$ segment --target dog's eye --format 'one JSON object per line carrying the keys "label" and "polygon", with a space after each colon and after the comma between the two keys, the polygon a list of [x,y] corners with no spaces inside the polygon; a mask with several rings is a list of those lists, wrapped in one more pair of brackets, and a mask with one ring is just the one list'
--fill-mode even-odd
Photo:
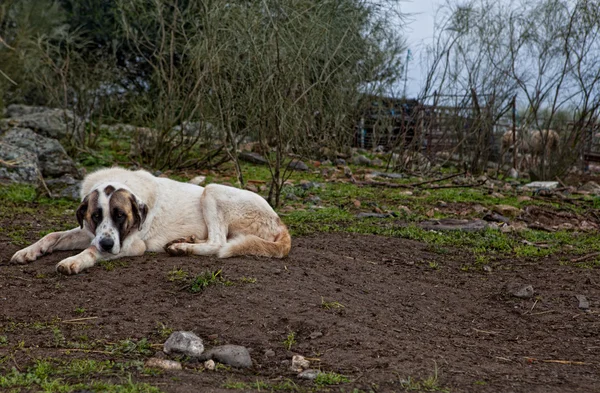
{"label": "dog's eye", "polygon": [[96,222],[100,221],[101,217],[100,213],[98,212],[96,212],[92,214],[92,219],[95,223]]}

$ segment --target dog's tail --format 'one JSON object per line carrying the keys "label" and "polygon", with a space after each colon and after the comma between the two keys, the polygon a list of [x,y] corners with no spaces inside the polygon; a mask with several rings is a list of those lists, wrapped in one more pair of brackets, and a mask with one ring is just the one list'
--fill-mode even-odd
{"label": "dog's tail", "polygon": [[291,248],[291,238],[286,226],[282,224],[280,232],[273,241],[265,240],[257,236],[251,234],[239,236],[231,240],[224,246],[220,250],[218,256],[221,258],[227,258],[235,256],[250,255],[268,257],[282,258],[287,256]]}

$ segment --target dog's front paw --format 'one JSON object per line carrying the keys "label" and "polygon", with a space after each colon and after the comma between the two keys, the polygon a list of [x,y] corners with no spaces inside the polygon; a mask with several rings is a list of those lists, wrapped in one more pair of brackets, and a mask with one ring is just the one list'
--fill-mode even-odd
{"label": "dog's front paw", "polygon": [[38,245],[34,244],[19,251],[14,254],[11,259],[9,263],[16,264],[24,264],[35,261],[38,258],[43,255],[43,251]]}
{"label": "dog's front paw", "polygon": [[81,260],[77,256],[73,256],[65,259],[60,262],[56,265],[56,271],[65,275],[73,275],[77,274],[82,271],[85,267]]}
{"label": "dog's front paw", "polygon": [[178,256],[187,255],[191,253],[190,247],[190,244],[186,243],[174,242],[170,242],[165,246],[165,250],[169,255],[174,256]]}

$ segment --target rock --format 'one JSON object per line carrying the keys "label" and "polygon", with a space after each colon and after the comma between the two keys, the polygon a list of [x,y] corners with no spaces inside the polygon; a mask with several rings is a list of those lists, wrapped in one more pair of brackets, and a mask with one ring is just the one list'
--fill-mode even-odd
{"label": "rock", "polygon": [[439,207],[443,208],[448,207],[448,203],[447,203],[444,201],[439,201],[435,204]]}
{"label": "rock", "polygon": [[192,357],[200,357],[204,351],[203,340],[191,332],[178,331],[172,333],[165,343],[164,346],[163,351],[168,354],[174,353],[175,354],[183,354]]}
{"label": "rock", "polygon": [[175,361],[166,359],[150,358],[145,363],[145,367],[150,368],[157,368],[167,370],[181,370],[182,366],[180,362]]}
{"label": "rock", "polygon": [[215,370],[216,366],[215,362],[211,359],[208,360],[204,362],[204,367],[206,370],[213,371]]}
{"label": "rock", "polygon": [[323,333],[319,331],[314,331],[316,332],[312,332],[309,336],[309,338],[313,340],[323,336]]}
{"label": "rock", "polygon": [[300,355],[293,355],[291,364],[290,368],[291,370],[296,372],[300,372],[310,367],[310,362],[302,356]]}
{"label": "rock", "polygon": [[56,179],[46,179],[45,182],[53,197],[57,197],[71,199],[71,200],[80,201],[81,180],[75,180],[71,175],[66,175]]}
{"label": "rock", "polygon": [[500,229],[502,233],[518,232],[522,231],[528,228],[527,224],[525,222],[519,221],[515,221],[517,222],[513,222],[509,225],[502,226]]}
{"label": "rock", "polygon": [[527,299],[532,298],[535,292],[533,286],[531,285],[507,284],[507,290],[509,294],[515,297],[523,299]]}
{"label": "rock", "polygon": [[306,197],[306,202],[316,205],[320,204],[321,202],[321,198],[318,196],[311,196],[307,198]]}
{"label": "rock", "polygon": [[285,199],[288,200],[296,200],[300,199],[299,197],[292,193],[288,193],[285,195]]}
{"label": "rock", "polygon": [[479,214],[487,212],[488,210],[487,208],[479,204],[476,204],[472,206],[472,208],[474,212]]}
{"label": "rock", "polygon": [[518,179],[519,177],[519,173],[515,168],[512,168],[509,170],[508,177],[515,179]]}
{"label": "rock", "polygon": [[324,159],[326,160],[321,161],[321,165],[324,166],[328,166],[332,165],[332,162],[328,159]]}
{"label": "rock", "polygon": [[430,220],[424,221],[418,224],[422,228],[426,230],[447,231],[459,231],[472,232],[485,230],[489,225],[485,221],[477,219],[476,220],[456,219],[440,219],[438,220]]}
{"label": "rock", "polygon": [[372,172],[372,176],[377,177],[379,177],[391,179],[401,179],[405,176],[399,173],[388,173],[376,172]]}
{"label": "rock", "polygon": [[300,160],[296,159],[293,159],[288,165],[288,167],[294,170],[301,171],[307,171],[310,169],[309,168],[305,163]]}
{"label": "rock", "polygon": [[496,222],[509,223],[510,219],[499,214],[494,212],[493,212],[486,214],[483,218],[483,220],[491,222]]}
{"label": "rock", "polygon": [[361,207],[361,202],[359,200],[355,199],[354,201],[353,199],[353,203],[354,207],[359,208]]}
{"label": "rock", "polygon": [[302,379],[311,380],[315,380],[319,374],[321,372],[318,370],[312,369],[308,369],[303,371],[298,374],[298,378]]}
{"label": "rock", "polygon": [[264,157],[257,153],[242,151],[244,152],[239,152],[238,157],[240,160],[256,164],[268,164],[268,162]]}
{"label": "rock", "polygon": [[584,310],[588,310],[590,307],[589,302],[585,296],[583,295],[575,295],[579,303],[578,306],[578,308]]}
{"label": "rock", "polygon": [[540,189],[549,190],[555,189],[558,187],[559,183],[558,181],[536,181],[525,185],[523,186],[525,187],[536,190],[542,190]]}
{"label": "rock", "polygon": [[346,165],[343,169],[344,171],[344,175],[348,178],[352,178],[353,176],[352,170],[348,167]]}
{"label": "rock", "polygon": [[512,218],[517,217],[520,213],[521,215],[521,210],[518,208],[510,205],[500,204],[501,205],[496,205],[491,209],[495,212],[503,216]]}
{"label": "rock", "polygon": [[532,199],[531,197],[522,195],[520,196],[518,196],[517,199],[518,202],[524,202],[531,201]]}
{"label": "rock", "polygon": [[203,185],[206,180],[206,176],[200,175],[193,178],[188,182],[195,185]]}
{"label": "rock", "polygon": [[66,174],[73,176],[77,178],[81,178],[80,173],[74,162],[67,154],[63,147],[58,140],[39,135],[27,128],[12,128],[0,138],[2,142],[25,149],[33,153],[37,156],[41,172],[44,177],[59,177]]}
{"label": "rock", "polygon": [[377,166],[380,167],[384,165],[384,163],[381,159],[377,158],[376,158],[372,160],[371,163],[373,166]]}
{"label": "rock", "polygon": [[248,349],[242,346],[236,345],[221,345],[223,346],[218,346],[204,352],[199,359],[202,361],[212,359],[218,362],[238,368],[248,368],[252,367],[252,361]]}
{"label": "rock", "polygon": [[80,118],[74,115],[73,111],[53,108],[39,107],[30,107],[23,105],[10,105],[7,109],[7,119],[0,120],[0,129],[4,129],[16,126],[23,128],[28,128],[43,136],[56,139],[62,139],[69,135],[81,135],[84,128],[84,121]]}
{"label": "rock", "polygon": [[0,141],[0,160],[3,160],[0,164],[0,182],[13,182],[33,184],[38,184],[40,174],[38,158],[35,154],[25,149]]}
{"label": "rock", "polygon": [[371,160],[365,156],[363,155],[358,155],[353,158],[353,163],[356,165],[371,166],[372,164]]}
{"label": "rock", "polygon": [[591,194],[596,195],[600,195],[600,185],[593,181],[589,181],[579,188],[579,191],[589,192]]}
{"label": "rock", "polygon": [[346,165],[346,161],[345,160],[340,158],[336,158],[334,162],[336,166],[344,166]]}
{"label": "rock", "polygon": [[275,355],[275,351],[274,351],[270,349],[269,349],[265,351],[264,354],[265,357],[274,357]]}
{"label": "rock", "polygon": [[408,207],[403,205],[399,205],[398,208],[398,209],[401,213],[406,215],[410,215],[412,212]]}
{"label": "rock", "polygon": [[491,273],[492,272],[492,268],[488,265],[485,265],[482,267],[483,271],[484,271],[488,273]]}
{"label": "rock", "polygon": [[398,195],[407,196],[412,196],[413,194],[413,192],[411,191],[400,191],[399,190]]}
{"label": "rock", "polygon": [[498,192],[492,192],[494,193],[490,194],[490,197],[498,199],[503,199],[504,197],[504,195]]}
{"label": "rock", "polygon": [[320,183],[303,180],[301,180],[299,186],[301,188],[306,191],[314,188],[320,188],[321,186],[321,184]]}
{"label": "rock", "polygon": [[393,216],[391,214],[383,213],[372,213],[362,212],[364,213],[359,213],[355,216],[358,218],[388,218]]}

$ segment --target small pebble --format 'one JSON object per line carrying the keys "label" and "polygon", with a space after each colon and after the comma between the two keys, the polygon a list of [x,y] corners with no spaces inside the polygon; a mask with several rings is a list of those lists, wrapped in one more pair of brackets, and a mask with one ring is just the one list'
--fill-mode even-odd
{"label": "small pebble", "polygon": [[294,355],[292,358],[291,369],[292,371],[299,372],[310,367],[310,362],[302,356],[300,355]]}
{"label": "small pebble", "polygon": [[205,369],[210,371],[214,371],[216,366],[215,363],[212,359],[211,359],[204,362],[204,367]]}
{"label": "small pebble", "polygon": [[150,358],[145,362],[145,367],[150,368],[157,368],[167,370],[181,370],[183,366],[179,362],[171,360],[166,359]]}
{"label": "small pebble", "polygon": [[298,374],[298,378],[310,380],[315,380],[320,372],[319,371],[319,370],[312,369],[308,369]]}

